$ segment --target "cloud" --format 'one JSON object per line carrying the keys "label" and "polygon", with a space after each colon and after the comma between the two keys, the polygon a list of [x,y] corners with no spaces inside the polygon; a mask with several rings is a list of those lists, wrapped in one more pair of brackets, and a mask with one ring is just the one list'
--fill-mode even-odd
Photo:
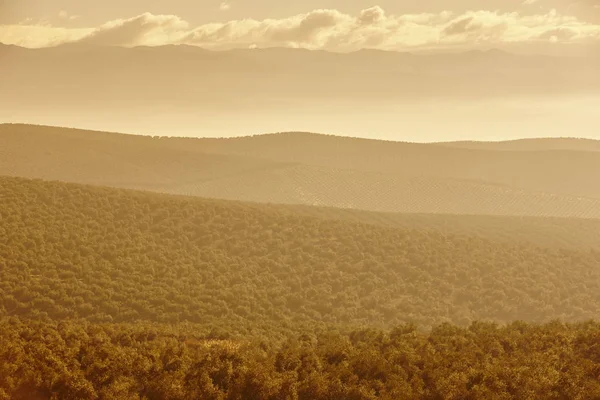
{"label": "cloud", "polygon": [[101,45],[121,46],[150,45],[155,45],[168,44],[180,40],[189,26],[187,22],[176,16],[170,15],[154,15],[150,13],[145,13],[136,17],[128,19],[121,19],[109,22],[92,31],[90,34],[80,39],[79,42]]}
{"label": "cloud", "polygon": [[36,25],[0,26],[0,42],[36,47],[40,47],[72,42],[122,46],[175,44],[188,44],[217,49],[237,47],[241,48],[281,46],[346,51],[368,48],[388,50],[402,50],[422,47],[437,48],[460,46],[464,47],[486,45],[500,47],[505,44],[543,43],[554,42],[567,43],[600,41],[600,25],[583,21],[573,16],[563,15],[553,9],[544,14],[525,15],[517,12],[505,13],[484,10],[472,11],[460,14],[448,12],[395,15],[388,14],[381,7],[375,6],[361,11],[353,16],[334,9],[319,9],[306,13],[278,19],[244,19],[193,26],[177,16],[146,13],[131,18],[110,21],[95,28],[83,29],[70,29],[48,25]]}
{"label": "cloud", "polygon": [[222,2],[219,7],[220,10],[223,11],[227,11],[231,9],[231,5],[227,2]]}
{"label": "cloud", "polygon": [[545,31],[539,35],[539,38],[545,40],[549,40],[552,42],[567,41],[571,40],[576,37],[577,37],[578,33],[577,31],[567,28],[556,28]]}
{"label": "cloud", "polygon": [[524,0],[522,4],[525,5],[533,5],[540,2],[540,0]]}
{"label": "cloud", "polygon": [[431,14],[389,15],[380,7],[374,7],[362,11],[356,16],[347,15],[336,10],[323,9],[283,19],[253,20],[249,19],[204,25],[196,28],[183,38],[183,42],[209,47],[218,47],[222,45],[238,45],[246,47],[254,42],[260,46],[279,46],[302,47],[311,49],[348,50],[369,47],[391,50],[430,45],[480,44],[499,45],[505,43],[546,41],[544,34],[557,31],[564,32],[556,36],[559,41],[579,41],[597,39],[600,30],[600,26],[583,22],[573,17],[561,15],[554,10],[539,15],[522,15],[518,13],[502,13],[491,11],[472,11],[461,14],[446,12]]}
{"label": "cloud", "polygon": [[475,22],[473,16],[467,16],[451,22],[442,30],[442,33],[447,36],[457,35],[466,33],[470,31],[474,31],[478,30],[482,27]]}
{"label": "cloud", "polygon": [[81,16],[75,15],[70,15],[67,11],[63,10],[58,13],[58,17],[61,19],[66,20],[74,20],[80,17]]}
{"label": "cloud", "polygon": [[24,22],[20,24],[0,26],[0,43],[16,45],[31,48],[51,47],[67,43],[75,42],[85,37],[91,33],[94,29],[75,29],[60,27],[55,27],[49,24],[30,24]]}
{"label": "cloud", "polygon": [[386,16],[385,12],[380,6],[375,6],[370,8],[362,10],[359,15],[358,20],[360,24],[369,25],[378,23],[384,20]]}

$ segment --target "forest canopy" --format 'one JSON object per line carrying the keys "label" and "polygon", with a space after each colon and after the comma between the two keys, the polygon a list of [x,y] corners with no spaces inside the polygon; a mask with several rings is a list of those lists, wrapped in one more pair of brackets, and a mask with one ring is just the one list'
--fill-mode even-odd
{"label": "forest canopy", "polygon": [[277,346],[270,342],[241,342],[211,339],[193,334],[190,329],[144,324],[103,324],[63,322],[58,323],[24,322],[14,317],[0,321],[0,336],[5,340],[0,353],[0,399],[22,400],[39,399],[161,399],[178,400],[197,399],[220,400],[322,400],[343,399],[362,400],[457,399],[600,399],[600,353],[598,349],[600,326],[596,323],[563,324],[556,322],[540,325],[516,322],[503,327],[487,323],[474,323],[465,329],[442,323],[427,334],[418,333],[413,325],[402,325],[390,330],[365,329],[344,333],[324,333],[294,336]]}
{"label": "forest canopy", "polygon": [[517,319],[538,322],[559,318],[567,322],[595,318],[600,307],[600,251],[552,248],[469,235],[455,235],[433,230],[408,229],[302,215],[289,209],[234,202],[170,196],[143,192],[1,177],[0,202],[0,315],[54,321],[82,319],[97,323],[149,321],[163,323],[189,322],[243,334],[285,334],[309,326],[389,328],[407,322],[426,328],[445,322],[467,325],[476,320],[512,321]]}
{"label": "forest canopy", "polygon": [[0,176],[0,400],[59,399],[267,399],[272,400],[391,399],[600,399],[600,325],[592,320],[600,308],[600,251],[592,245],[596,222],[555,219],[521,219],[518,241],[514,221],[495,218],[453,220],[451,216],[406,216],[301,207],[276,206],[176,196]]}

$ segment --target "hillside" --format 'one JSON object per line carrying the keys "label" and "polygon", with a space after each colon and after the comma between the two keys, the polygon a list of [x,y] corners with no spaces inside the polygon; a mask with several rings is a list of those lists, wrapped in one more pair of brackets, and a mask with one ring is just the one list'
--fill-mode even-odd
{"label": "hillside", "polygon": [[[514,243],[526,243],[542,247],[573,249],[586,251],[591,249],[600,250],[600,220],[596,219],[532,217],[519,217],[470,215],[386,213],[361,211],[326,207],[306,206],[284,206],[269,205],[270,208],[305,216],[367,224],[391,228],[433,231],[455,236],[474,236],[481,237],[497,242]],[[263,207],[259,203],[255,207]]]}
{"label": "hillside", "polygon": [[364,329],[341,334],[337,332],[307,333],[287,339],[281,346],[268,342],[221,340],[197,334],[198,326],[160,326],[145,324],[93,324],[77,322],[43,323],[12,320],[0,321],[0,335],[8,344],[0,347],[0,384],[0,399],[26,400],[56,397],[63,399],[155,399],[312,400],[351,399],[360,400],[499,399],[528,398],[593,400],[600,396],[600,383],[596,376],[600,358],[597,349],[600,327],[598,323],[566,325],[555,322],[539,326],[518,322],[502,327],[486,323],[475,323],[466,329],[444,324],[423,335],[412,326],[398,326],[391,330]]}
{"label": "hillside", "polygon": [[204,327],[255,335],[279,335],[310,327],[389,327],[409,321],[426,328],[445,321],[466,324],[474,320],[512,321],[516,319],[544,321],[556,318],[573,321],[597,318],[600,307],[600,253],[596,250],[541,247],[523,241],[519,243],[476,236],[454,235],[434,230],[400,229],[337,219],[310,217],[285,208],[139,192],[1,177],[0,194],[0,274],[0,314],[30,319],[51,320],[85,319],[91,322],[200,322]]}
{"label": "hillside", "polygon": [[348,138],[302,133],[290,133],[228,139],[192,139],[139,136],[39,126],[0,124],[0,174],[156,191],[157,192],[260,202],[313,205],[390,212],[600,218],[600,153],[591,151],[574,151],[569,140],[557,140],[553,150],[505,150],[501,142],[496,150],[491,143],[487,149],[453,148],[440,144],[419,144]]}
{"label": "hillside", "polygon": [[0,130],[0,170],[2,174],[27,177],[59,180],[121,187],[142,186],[146,189],[160,191],[173,186],[251,172],[258,169],[275,167],[281,164],[239,156],[207,154],[198,154],[197,149],[173,148],[162,144],[168,139],[54,128],[31,127],[16,125],[1,125]]}
{"label": "hillside", "polygon": [[[217,153],[256,156],[275,161],[290,161],[308,165],[409,176],[459,179],[496,184],[518,189],[542,191],[551,193],[600,198],[600,187],[596,184],[600,179],[600,155],[594,152],[582,152],[560,149],[552,151],[496,151],[492,146],[487,150],[452,148],[437,144],[421,144],[353,138],[341,138],[336,136],[305,133],[282,133],[230,139],[202,139],[203,150]],[[183,139],[181,144],[190,142]]]}
{"label": "hillside", "polygon": [[440,143],[441,145],[453,147],[476,149],[498,150],[519,151],[569,150],[578,151],[600,151],[600,141],[591,139],[577,138],[551,138],[541,139],[527,139],[511,140],[499,142],[464,141]]}
{"label": "hillside", "polygon": [[[300,165],[287,165],[282,167],[253,171],[247,174],[233,175],[216,180],[204,181],[164,189],[164,193],[179,194],[267,203],[301,204],[388,212],[466,214],[484,215],[600,218],[600,199],[595,199],[518,189],[500,185],[463,180],[358,171]],[[145,189],[143,185],[132,188]]]}

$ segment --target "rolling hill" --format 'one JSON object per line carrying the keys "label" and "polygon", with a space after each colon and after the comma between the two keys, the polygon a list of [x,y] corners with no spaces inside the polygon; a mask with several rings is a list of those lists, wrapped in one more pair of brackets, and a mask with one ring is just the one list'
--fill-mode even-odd
{"label": "rolling hill", "polygon": [[386,212],[600,218],[600,152],[573,150],[573,140],[555,138],[550,151],[546,140],[540,140],[538,150],[528,143],[525,148],[506,150],[506,143],[488,144],[486,149],[465,148],[440,144],[420,144],[359,139],[303,133],[286,133],[227,139],[202,139],[138,136],[51,127],[6,124],[0,126],[0,174],[65,181],[197,196],[270,203],[301,204]]}
{"label": "rolling hill", "polygon": [[[511,321],[517,319],[540,322],[557,318],[574,321],[597,318],[600,307],[600,252],[583,244],[578,247],[542,246],[546,236],[569,243],[578,242],[573,236],[591,230],[598,236],[598,224],[574,232],[557,220],[544,225],[553,232],[537,229],[533,218],[528,226],[531,238],[499,239],[498,234],[457,234],[441,229],[426,229],[406,219],[406,228],[358,222],[364,215],[351,219],[311,216],[292,207],[261,205],[33,180],[4,177],[0,179],[0,296],[0,315],[47,321],[82,319],[97,323],[120,322],[200,323],[207,327],[246,334],[283,335],[310,327],[391,327],[409,321],[426,328],[445,321],[464,325],[476,320]],[[509,236],[517,227],[509,220],[497,220],[495,230]]]}
{"label": "rolling hill", "polygon": [[4,174],[122,187],[141,185],[146,189],[161,191],[168,187],[220,178],[266,168],[274,168],[281,164],[242,156],[198,153],[198,149],[172,148],[165,143],[168,139],[97,132],[89,132],[58,128],[45,128],[14,125],[3,125],[0,129],[0,170]]}
{"label": "rolling hill", "polygon": [[558,138],[560,139],[551,138],[541,139],[522,139],[497,142],[464,141],[440,143],[442,145],[453,147],[476,149],[519,151],[566,150],[581,151],[600,151],[600,141],[591,139],[579,138]]}
{"label": "rolling hill", "polygon": [[596,184],[600,179],[600,156],[594,152],[582,152],[560,149],[549,151],[497,151],[492,147],[486,150],[451,148],[442,145],[398,142],[353,138],[341,138],[336,136],[305,133],[283,133],[224,139],[202,139],[203,149],[216,153],[255,156],[275,161],[290,161],[304,164],[362,171],[403,174],[407,176],[418,176],[460,179],[498,184],[522,189],[600,198],[600,187]]}
{"label": "rolling hill", "polygon": [[[522,190],[498,185],[462,180],[357,171],[299,165],[295,165],[261,170],[246,174],[233,175],[216,180],[204,181],[162,189],[167,193],[250,201],[266,203],[301,204],[388,212],[531,216],[550,216],[592,218],[600,218],[600,200],[542,192]],[[144,190],[144,186],[133,187]]]}

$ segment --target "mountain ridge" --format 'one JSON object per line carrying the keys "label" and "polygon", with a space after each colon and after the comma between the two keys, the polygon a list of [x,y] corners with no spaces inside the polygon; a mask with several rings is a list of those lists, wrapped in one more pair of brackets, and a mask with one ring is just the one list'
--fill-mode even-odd
{"label": "mountain ridge", "polygon": [[[170,48],[183,49],[191,49],[216,53],[239,52],[272,52],[276,51],[289,52],[298,52],[321,53],[345,55],[360,54],[398,54],[414,56],[449,55],[506,55],[523,57],[524,55],[499,48],[479,49],[455,51],[439,50],[441,51],[430,52],[399,50],[391,50],[371,48],[365,48],[349,51],[334,51],[326,49],[319,49],[297,48],[281,46],[274,46],[254,48],[253,49],[241,47],[221,50],[214,50],[201,46],[186,44],[169,44],[153,46],[148,45],[126,46],[108,45],[74,42],[45,47],[28,47],[0,42],[0,47],[10,47],[22,49],[35,50],[69,48],[91,49],[106,48],[139,49],[166,49]],[[558,58],[563,58],[568,56],[549,55],[541,53],[526,56]]]}
{"label": "mountain ridge", "polygon": [[362,140],[372,142],[425,145],[455,145],[459,148],[461,145],[482,144],[491,146],[505,144],[515,144],[529,142],[543,142],[547,141],[568,142],[572,141],[584,143],[600,144],[600,139],[572,136],[562,136],[558,137],[546,136],[527,138],[499,140],[463,140],[441,141],[433,141],[421,142],[368,137],[309,131],[283,131],[259,133],[236,136],[191,136],[169,135],[155,135],[131,132],[115,131],[106,131],[68,126],[64,126],[41,124],[33,124],[18,122],[0,122],[0,127],[33,127],[66,130],[74,133],[83,131],[98,134],[121,135],[135,137],[144,137],[159,138],[181,140],[227,140],[271,138],[289,136],[287,137],[329,138],[350,139]]}
{"label": "mountain ridge", "polygon": [[0,174],[154,191],[158,192],[271,203],[316,205],[388,212],[400,212],[509,215],[600,218],[600,153],[595,151],[561,150],[504,150],[482,149],[433,144],[382,141],[306,133],[273,134],[222,139],[143,136],[26,125],[0,125]]}
{"label": "mountain ridge", "polygon": [[[389,137],[395,131],[410,131],[414,142],[420,138],[475,137],[483,132],[487,137],[497,137],[508,131],[514,136],[532,136],[545,129],[547,136],[558,136],[573,132],[573,113],[580,115],[578,131],[585,137],[594,134],[591,121],[600,92],[599,64],[594,59],[552,58],[485,52],[425,55],[377,51],[368,54],[284,49],[214,51],[190,47],[80,47],[76,46],[23,50],[8,48],[3,50],[2,72],[5,79],[0,80],[0,121],[39,123],[47,125],[74,125],[106,131],[134,131],[166,135],[173,131],[191,133],[197,126],[205,137],[215,130],[227,136],[249,133],[300,130],[309,131],[357,133],[370,130]],[[540,113],[549,116],[540,122]],[[428,118],[434,112],[439,118]],[[51,112],[46,105],[54,104]]]}

